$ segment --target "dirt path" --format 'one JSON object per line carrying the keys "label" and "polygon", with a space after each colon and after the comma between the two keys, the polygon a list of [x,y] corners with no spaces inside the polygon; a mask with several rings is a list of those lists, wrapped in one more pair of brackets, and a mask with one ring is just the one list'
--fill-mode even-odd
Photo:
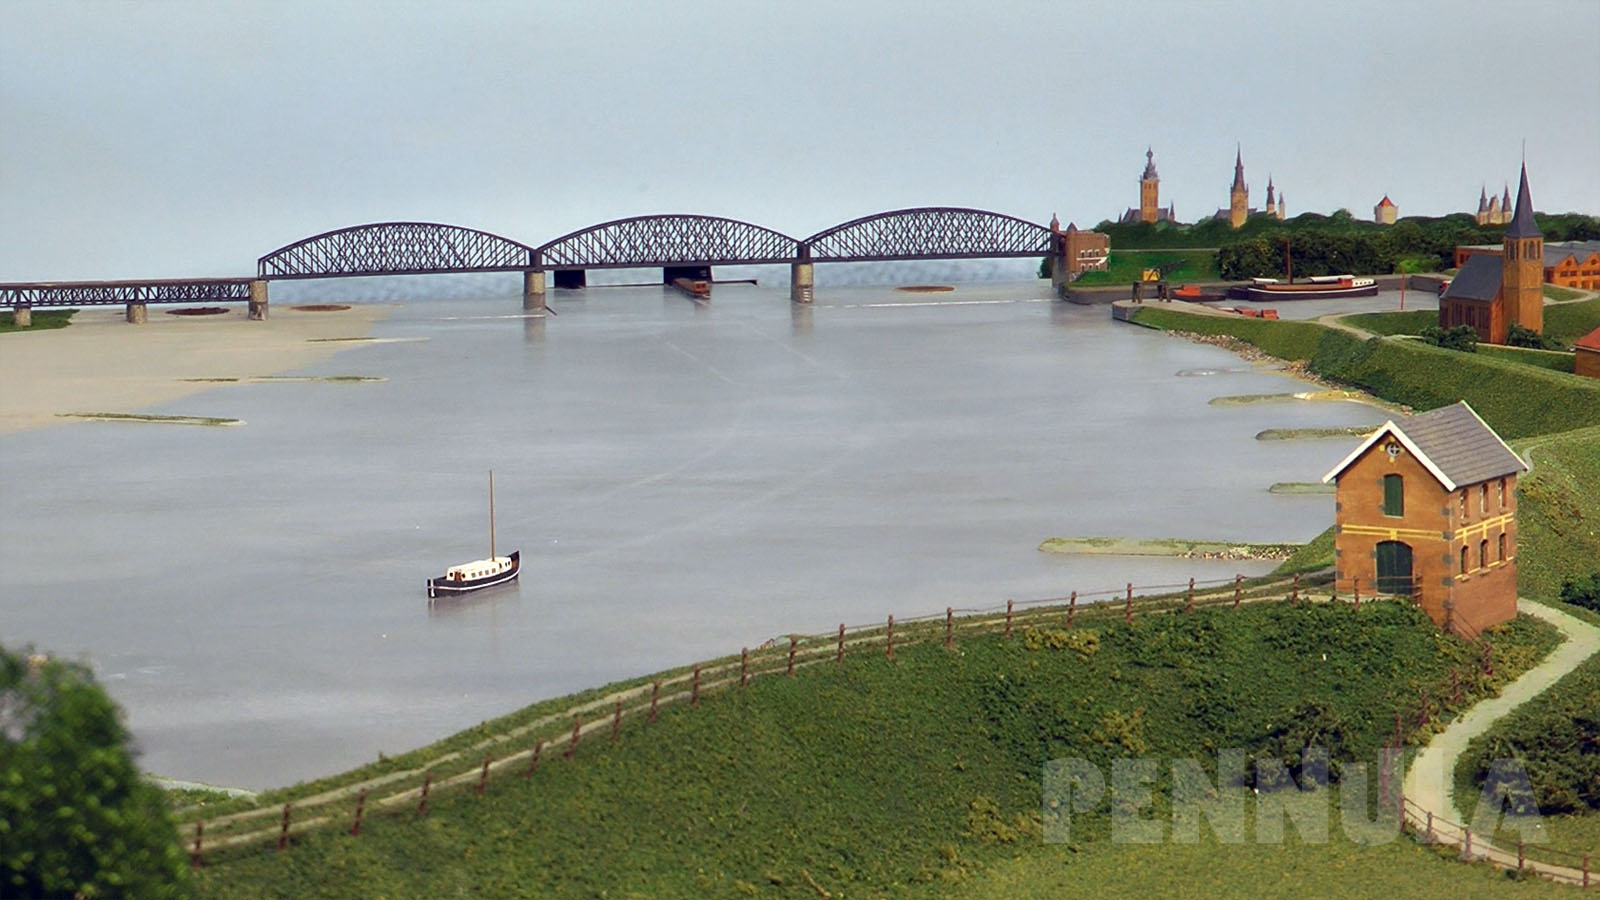
{"label": "dirt path", "polygon": [[[1534,698],[1592,656],[1600,653],[1600,628],[1554,608],[1519,599],[1518,610],[1556,625],[1566,639],[1542,662],[1505,687],[1497,697],[1481,701],[1430,741],[1410,766],[1404,781],[1405,796],[1421,809],[1452,823],[1470,823],[1470,819],[1455,807],[1452,788],[1455,765],[1470,742],[1516,708]],[[1515,866],[1517,854],[1473,838],[1472,855]],[[1532,865],[1550,874],[1576,880],[1581,874],[1576,870],[1536,863]],[[1460,845],[1462,837],[1454,826],[1435,828],[1437,838]]]}

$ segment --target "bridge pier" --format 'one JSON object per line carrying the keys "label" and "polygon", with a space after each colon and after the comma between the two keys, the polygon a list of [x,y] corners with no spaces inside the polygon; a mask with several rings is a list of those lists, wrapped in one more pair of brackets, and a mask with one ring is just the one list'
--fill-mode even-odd
{"label": "bridge pier", "polygon": [[545,272],[541,270],[524,270],[523,275],[523,309],[527,311],[543,310],[547,308],[546,297]]}
{"label": "bridge pier", "polygon": [[558,289],[580,289],[586,287],[586,272],[582,269],[557,269],[554,273],[554,287]]}
{"label": "bridge pier", "polygon": [[250,282],[249,287],[248,316],[249,320],[266,320],[268,316],[268,281],[258,279]]}
{"label": "bridge pier", "polygon": [[1067,262],[1064,254],[1056,253],[1049,256],[1049,264],[1052,288],[1058,297],[1064,298],[1066,294],[1066,289],[1072,278],[1068,270]]}
{"label": "bridge pier", "polygon": [[126,304],[125,311],[125,318],[128,323],[133,324],[146,324],[147,320],[147,305],[142,302],[131,302]]}
{"label": "bridge pier", "polygon": [[809,304],[813,302],[814,292],[814,264],[810,262],[791,263],[791,303]]}
{"label": "bridge pier", "polygon": [[31,307],[24,305],[18,305],[13,307],[13,323],[15,327],[22,328],[31,327]]}

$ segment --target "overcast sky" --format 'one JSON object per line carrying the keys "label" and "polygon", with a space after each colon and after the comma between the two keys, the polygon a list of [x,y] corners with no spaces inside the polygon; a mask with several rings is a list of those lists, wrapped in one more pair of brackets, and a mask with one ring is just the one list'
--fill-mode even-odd
{"label": "overcast sky", "polygon": [[742,218],[798,237],[858,216],[906,206],[955,205],[1089,226],[1136,204],[1145,148],[1154,146],[1162,194],[1185,222],[1226,205],[1236,143],[1242,145],[1253,205],[1262,202],[1269,174],[1286,194],[1289,214],[1346,207],[1363,218],[1386,192],[1405,216],[1475,209],[1480,187],[1514,182],[1525,138],[1532,191],[1540,211],[1600,212],[1600,6],[1596,0],[1267,2],[790,2],[683,0],[648,2],[100,2],[0,1],[0,281],[251,274],[257,256],[316,232],[368,222],[410,218],[480,228],[534,244],[610,218],[671,211]]}

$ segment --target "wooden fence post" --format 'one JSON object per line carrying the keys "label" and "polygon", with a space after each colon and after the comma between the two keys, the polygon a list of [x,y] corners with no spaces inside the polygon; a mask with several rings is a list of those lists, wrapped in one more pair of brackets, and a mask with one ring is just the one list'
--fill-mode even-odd
{"label": "wooden fence post", "polygon": [[1471,861],[1472,857],[1472,834],[1470,828],[1464,828],[1464,839],[1461,858],[1467,861]]}
{"label": "wooden fence post", "polygon": [[651,704],[647,722],[653,723],[657,721],[657,712],[659,692],[661,684],[660,679],[654,681],[652,685]]}
{"label": "wooden fence post", "polygon": [[476,795],[481,797],[485,789],[491,762],[493,758],[491,753],[486,751],[483,761],[480,776],[480,780],[476,788]]}
{"label": "wooden fence post", "polygon": [[202,841],[203,829],[203,821],[196,821],[195,834],[191,858],[191,867],[197,869],[203,867]]}
{"label": "wooden fence post", "polygon": [[1426,812],[1426,829],[1424,837],[1424,843],[1429,844],[1434,843],[1433,812],[1430,810]]}
{"label": "wooden fence post", "polygon": [[531,777],[537,769],[539,764],[542,751],[545,741],[542,739],[537,739],[531,754],[529,767],[524,771],[524,778]]}
{"label": "wooden fence post", "polygon": [[1194,609],[1194,590],[1195,580],[1192,576],[1189,581],[1186,597],[1185,614],[1192,614]]}
{"label": "wooden fence post", "polygon": [[[1584,853],[1582,860],[1582,887],[1586,889],[1590,886],[1590,853]],[[198,836],[197,838],[197,848],[198,846]]]}
{"label": "wooden fence post", "polygon": [[742,648],[741,655],[740,687],[744,687],[747,683],[748,679],[748,648]]}
{"label": "wooden fence post", "polygon": [[887,629],[886,657],[891,661],[894,659],[893,648],[893,630],[894,618],[892,614],[888,616]]}
{"label": "wooden fence post", "polygon": [[1353,579],[1353,602],[1356,609],[1360,609],[1359,575]]}
{"label": "wooden fence post", "polygon": [[363,788],[358,796],[358,800],[353,827],[351,831],[351,836],[359,836],[363,818],[365,801],[368,793],[367,789]]}
{"label": "wooden fence post", "polygon": [[846,625],[842,622],[839,627],[836,657],[836,665],[842,665],[842,661],[844,653],[844,646]]}
{"label": "wooden fence post", "polygon": [[1524,841],[1519,838],[1517,846],[1517,869],[1519,873],[1523,870],[1525,862],[1525,854]]}
{"label": "wooden fence post", "polygon": [[418,812],[418,816],[425,816],[427,812],[427,803],[431,782],[431,771],[425,774],[423,785],[421,791]]}
{"label": "wooden fence post", "polygon": [[581,717],[575,717],[573,729],[569,744],[564,753],[565,758],[570,760],[574,757],[576,749],[581,739]]}
{"label": "wooden fence post", "polygon": [[1242,574],[1236,574],[1234,586],[1234,591],[1233,608],[1237,609],[1240,604],[1242,597]]}
{"label": "wooden fence post", "polygon": [[287,846],[287,841],[291,812],[291,803],[285,803],[283,810],[282,821],[278,846],[279,851],[285,850]]}
{"label": "wooden fence post", "polygon": [[1008,639],[1012,636],[1012,628],[1013,610],[1014,600],[1008,598],[1007,603],[1004,637]]}
{"label": "wooden fence post", "polygon": [[1418,727],[1424,727],[1430,722],[1430,714],[1428,694],[1426,688],[1421,689],[1421,706],[1420,704]]}
{"label": "wooden fence post", "polygon": [[1126,587],[1125,614],[1125,623],[1131,626],[1132,622],[1132,585],[1130,581]]}
{"label": "wooden fence post", "polygon": [[619,736],[622,713],[622,703],[619,699],[615,704],[610,742],[614,744],[618,742]]}
{"label": "wooden fence post", "polygon": [[702,666],[697,662],[694,667],[691,692],[691,706],[699,706],[700,671]]}
{"label": "wooden fence post", "polygon": [[947,605],[947,610],[945,636],[945,645],[946,649],[950,649],[953,645],[953,608]]}
{"label": "wooden fence post", "polygon": [[797,636],[791,635],[788,657],[787,676],[792,677],[794,674],[797,640]]}
{"label": "wooden fence post", "polygon": [[1067,626],[1070,630],[1074,622],[1077,593],[1074,589],[1069,596],[1069,606],[1067,616]]}
{"label": "wooden fence post", "polygon": [[1299,598],[1299,588],[1300,576],[1297,572],[1293,577],[1293,582],[1291,598],[1291,605],[1297,605]]}
{"label": "wooden fence post", "polygon": [[1454,666],[1451,670],[1451,679],[1452,703],[1459,703],[1461,700],[1461,690],[1458,671]]}

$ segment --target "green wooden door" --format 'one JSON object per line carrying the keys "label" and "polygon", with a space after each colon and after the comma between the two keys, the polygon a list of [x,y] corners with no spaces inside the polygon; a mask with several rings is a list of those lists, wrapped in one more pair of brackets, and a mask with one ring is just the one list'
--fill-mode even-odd
{"label": "green wooden door", "polygon": [[1383,541],[1376,545],[1377,588],[1380,593],[1401,594],[1410,595],[1413,590],[1412,561],[1412,550],[1406,543],[1395,541]]}

